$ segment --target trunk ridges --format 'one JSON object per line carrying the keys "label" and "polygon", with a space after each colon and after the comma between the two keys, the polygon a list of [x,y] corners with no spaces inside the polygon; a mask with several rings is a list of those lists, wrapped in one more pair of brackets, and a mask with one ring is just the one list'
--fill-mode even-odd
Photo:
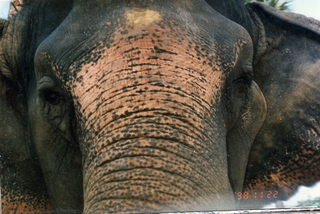
{"label": "trunk ridges", "polygon": [[[152,24],[142,29],[130,28],[120,29],[107,41],[113,41],[109,44],[102,44],[90,53],[91,58],[79,69],[75,63],[72,70],[77,70],[76,77],[69,82],[72,95],[76,99],[75,108],[82,130],[87,130],[83,138],[84,170],[85,212],[102,209],[113,212],[132,211],[148,212],[178,209],[177,204],[183,204],[189,209],[199,209],[195,206],[201,204],[202,207],[223,208],[225,204],[232,202],[231,188],[228,181],[225,145],[216,146],[215,142],[225,142],[225,127],[215,125],[223,120],[223,114],[217,115],[216,109],[220,107],[222,88],[224,83],[223,66],[227,66],[228,62],[221,65],[213,48],[208,48],[207,43],[198,37],[191,39],[186,32],[182,32],[179,27],[161,24]],[[212,199],[218,192],[221,197]],[[217,180],[217,174],[224,177]],[[230,67],[235,62],[230,61]]]}
{"label": "trunk ridges", "polygon": [[[228,193],[228,186],[226,187],[223,181],[218,181],[214,179],[216,174],[225,174],[227,180],[227,173],[219,171],[219,168],[213,167],[220,163],[214,163],[214,159],[223,164],[223,151],[212,151],[210,147],[190,146],[195,139],[192,141],[177,139],[173,136],[168,135],[162,138],[155,138],[141,135],[140,137],[123,139],[110,142],[102,138],[103,143],[95,142],[96,148],[91,147],[84,169],[86,172],[85,180],[89,182],[85,184],[85,191],[89,193],[84,195],[89,199],[100,192],[105,201],[112,201],[113,198],[134,199],[144,198],[144,202],[155,202],[158,200],[160,204],[173,203],[176,199],[197,202],[210,197],[214,187],[221,182],[218,186],[219,192]],[[126,192],[115,192],[126,189]],[[147,191],[153,191],[150,195]],[[128,191],[133,191],[129,195]],[[164,194],[167,198],[162,198]],[[213,201],[211,204],[217,205]],[[143,130],[149,130],[147,127]],[[96,180],[93,178],[101,178]]]}

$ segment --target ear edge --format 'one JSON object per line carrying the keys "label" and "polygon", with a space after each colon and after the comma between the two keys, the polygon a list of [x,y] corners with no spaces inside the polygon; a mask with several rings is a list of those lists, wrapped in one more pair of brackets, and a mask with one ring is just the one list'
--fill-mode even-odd
{"label": "ear edge", "polygon": [[24,1],[25,1],[27,0],[22,1],[24,0],[11,0],[9,12],[8,16],[10,17],[8,18],[12,18],[15,15],[22,9]]}
{"label": "ear edge", "polygon": [[252,9],[260,18],[262,21],[267,22],[265,21],[271,22],[275,25],[277,25],[283,29],[290,31],[300,32],[306,36],[308,36],[313,39],[320,41],[320,21],[300,14],[289,12],[284,12],[271,7],[262,3],[256,2],[251,2],[247,4],[247,7]]}

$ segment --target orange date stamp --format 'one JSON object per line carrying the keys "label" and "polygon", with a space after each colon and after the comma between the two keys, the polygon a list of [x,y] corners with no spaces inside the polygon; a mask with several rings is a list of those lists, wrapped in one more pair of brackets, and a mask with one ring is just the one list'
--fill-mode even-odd
{"label": "orange date stamp", "polygon": [[238,200],[258,199],[276,199],[279,192],[276,190],[272,191],[268,191],[254,192],[235,192],[234,194],[237,196]]}

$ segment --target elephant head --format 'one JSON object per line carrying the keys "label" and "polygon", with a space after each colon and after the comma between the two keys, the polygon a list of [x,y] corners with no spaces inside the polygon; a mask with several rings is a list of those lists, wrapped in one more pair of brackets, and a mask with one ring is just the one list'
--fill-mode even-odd
{"label": "elephant head", "polygon": [[[245,169],[251,145],[264,120],[266,113],[266,103],[259,88],[252,78],[253,47],[250,36],[245,29],[214,10],[203,0],[165,1],[119,1],[103,0],[47,1],[25,1],[22,10],[3,26],[1,41],[1,71],[3,94],[2,99],[6,102],[13,99],[20,103],[21,118],[26,126],[26,143],[39,164],[48,198],[54,210],[72,210],[84,206],[84,212],[91,213],[100,211],[119,212],[152,212],[182,210],[224,209],[234,207],[234,190],[242,191]],[[4,186],[5,209],[14,206],[13,201],[5,200],[18,194],[26,195],[25,188],[14,192],[10,186]],[[7,180],[14,177],[14,173],[6,173]],[[9,97],[7,91],[14,91]],[[14,199],[19,202],[21,196]]]}

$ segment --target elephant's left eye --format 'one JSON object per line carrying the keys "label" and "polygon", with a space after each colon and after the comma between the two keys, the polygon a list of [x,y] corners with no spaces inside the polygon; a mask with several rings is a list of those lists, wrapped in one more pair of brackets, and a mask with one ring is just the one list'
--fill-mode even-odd
{"label": "elephant's left eye", "polygon": [[64,101],[64,97],[58,92],[51,90],[47,90],[45,91],[41,91],[40,94],[41,98],[45,101],[51,104],[52,105],[56,105],[63,101]]}

